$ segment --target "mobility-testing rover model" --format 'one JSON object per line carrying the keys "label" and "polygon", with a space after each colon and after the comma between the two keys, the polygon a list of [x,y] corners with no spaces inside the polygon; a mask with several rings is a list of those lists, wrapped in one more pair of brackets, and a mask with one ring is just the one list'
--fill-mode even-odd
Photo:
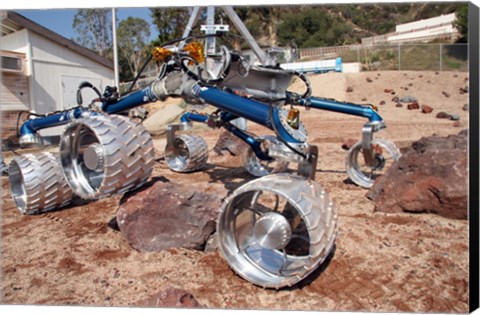
{"label": "mobility-testing rover model", "polygon": [[[223,7],[225,12],[251,46],[260,61],[259,65],[250,64],[240,54],[225,47],[216,48],[215,35],[222,27],[213,24],[213,7],[208,8],[205,42],[205,49],[188,34],[200,15],[200,8],[196,7],[183,38],[164,47],[157,47],[151,56],[161,65],[158,77],[147,87],[119,98],[116,88],[107,87],[103,94],[87,82],[78,87],[78,107],[25,121],[20,130],[22,144],[41,144],[42,140],[37,130],[65,124],[66,128],[61,138],[58,156],[51,153],[27,154],[15,158],[9,165],[9,177],[12,194],[17,206],[22,213],[31,214],[61,207],[69,203],[74,194],[84,199],[96,199],[132,190],[142,186],[152,173],[154,159],[154,149],[151,137],[141,124],[116,114],[142,105],[171,97],[180,97],[190,104],[209,104],[219,109],[211,115],[186,112],[178,124],[168,125],[165,158],[171,170],[177,172],[190,172],[201,170],[208,157],[208,148],[204,139],[188,132],[194,122],[204,123],[213,128],[224,128],[249,145],[244,157],[245,167],[251,174],[260,177],[243,185],[226,198],[219,216],[217,229],[221,251],[231,267],[246,280],[263,287],[276,288],[293,285],[306,277],[322,263],[333,249],[337,231],[337,213],[327,192],[314,180],[318,154],[318,147],[308,144],[306,130],[300,119],[299,106],[359,116],[368,120],[362,129],[362,139],[349,150],[346,163],[347,173],[352,181],[363,187],[371,187],[376,175],[384,171],[386,157],[397,160],[400,154],[393,144],[385,140],[373,138],[374,133],[385,128],[384,122],[374,106],[353,104],[312,96],[309,81],[305,75],[279,67],[273,58],[260,49],[231,7]],[[231,122],[239,117],[269,128],[275,135],[257,136],[239,128]],[[82,88],[93,88],[99,97],[90,104],[82,107],[81,92]],[[298,77],[305,83],[306,91],[301,95],[286,90],[294,77]],[[297,174],[283,173],[288,163],[297,163]]]}

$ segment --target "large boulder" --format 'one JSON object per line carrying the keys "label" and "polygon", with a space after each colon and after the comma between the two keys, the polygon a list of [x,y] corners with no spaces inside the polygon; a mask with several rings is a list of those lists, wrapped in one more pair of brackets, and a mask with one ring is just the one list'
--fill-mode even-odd
{"label": "large boulder", "polygon": [[140,251],[149,252],[156,252],[168,249],[181,247],[195,249],[203,249],[208,238],[215,231],[217,215],[222,203],[221,194],[205,193],[190,185],[175,184],[168,182],[157,181],[148,187],[127,194],[122,198],[116,217],[117,223],[120,230],[132,247]]}
{"label": "large boulder", "polygon": [[465,130],[456,135],[451,135],[447,137],[432,136],[423,138],[413,143],[400,158],[384,175],[378,179],[367,194],[367,197],[375,201],[375,211],[388,212],[403,212],[434,213],[448,218],[459,219],[467,219],[468,197],[467,171],[468,167],[468,148],[467,131]]}

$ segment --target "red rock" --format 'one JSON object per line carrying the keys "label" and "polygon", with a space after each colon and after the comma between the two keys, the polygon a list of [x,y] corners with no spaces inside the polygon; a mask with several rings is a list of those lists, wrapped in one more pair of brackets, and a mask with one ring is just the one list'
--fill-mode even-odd
{"label": "red rock", "polygon": [[453,127],[460,127],[461,125],[460,121],[456,121],[453,123]]}
{"label": "red rock", "polygon": [[393,91],[390,89],[385,89],[384,92],[386,93],[390,93]]}
{"label": "red rock", "polygon": [[357,142],[359,141],[351,138],[346,138],[343,140],[342,149],[347,150],[348,150]]}
{"label": "red rock", "polygon": [[450,117],[450,115],[444,112],[439,112],[436,116],[436,118],[443,119],[449,119]]}
{"label": "red rock", "polygon": [[234,156],[240,156],[248,146],[246,143],[239,138],[235,136],[230,132],[226,130],[223,130],[220,135],[215,145],[212,150],[219,155],[223,155],[223,151],[227,151]]}
{"label": "red rock", "polygon": [[141,306],[150,307],[173,308],[202,308],[202,306],[195,298],[192,293],[189,292],[182,289],[170,288],[164,291],[161,291],[150,297],[138,303]]}
{"label": "red rock", "polygon": [[400,108],[404,106],[402,105],[404,104],[398,103],[397,102],[396,107]]}
{"label": "red rock", "polygon": [[381,105],[385,105],[386,103],[384,100],[380,101],[379,105],[380,104]]}
{"label": "red rock", "polygon": [[427,114],[432,112],[433,110],[433,108],[427,105],[422,105],[422,109],[421,107],[422,113],[427,113]]}
{"label": "red rock", "polygon": [[423,138],[413,143],[382,177],[378,179],[366,196],[375,202],[374,211],[388,212],[431,213],[454,219],[467,219],[468,209],[468,175],[467,171],[468,159],[468,143],[466,129],[457,135],[451,135],[447,137],[434,136]]}
{"label": "red rock", "polygon": [[208,193],[199,191],[197,186],[176,184],[169,182],[156,181],[140,190],[125,194],[121,201],[116,216],[118,226],[123,235],[133,248],[145,252],[157,252],[168,249],[181,247],[202,250],[208,238],[215,230],[218,212],[222,204],[221,194]]}
{"label": "red rock", "polygon": [[410,103],[407,105],[407,109],[410,110],[415,110],[420,108],[419,104],[416,102],[412,102],[414,103]]}

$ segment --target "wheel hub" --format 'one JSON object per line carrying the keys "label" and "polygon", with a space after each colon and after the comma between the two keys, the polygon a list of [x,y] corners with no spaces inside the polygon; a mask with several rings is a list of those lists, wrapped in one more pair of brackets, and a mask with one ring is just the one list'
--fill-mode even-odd
{"label": "wheel hub", "polygon": [[85,165],[87,168],[93,171],[100,171],[103,169],[104,163],[103,150],[102,146],[98,143],[94,143],[89,146],[89,147],[85,149],[83,157]]}
{"label": "wheel hub", "polygon": [[286,218],[280,214],[275,212],[269,212],[261,216],[256,222],[253,229],[253,233],[257,243],[264,248],[271,249],[280,249],[285,247],[289,242],[292,234],[291,230],[290,225]]}

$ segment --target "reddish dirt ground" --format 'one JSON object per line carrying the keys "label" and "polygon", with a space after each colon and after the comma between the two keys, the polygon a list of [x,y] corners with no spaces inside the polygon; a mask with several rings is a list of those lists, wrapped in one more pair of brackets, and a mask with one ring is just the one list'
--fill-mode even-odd
{"label": "reddish dirt ground", "polygon": [[[351,183],[345,171],[346,151],[340,149],[344,138],[360,139],[364,119],[317,110],[302,111],[302,119],[309,133],[309,142],[318,145],[320,151],[316,179],[329,193],[338,210],[339,230],[335,252],[332,258],[307,279],[294,287],[280,290],[262,289],[236,276],[218,252],[205,253],[200,251],[177,248],[156,253],[141,253],[131,248],[120,232],[110,227],[109,223],[115,216],[121,196],[85,203],[79,201],[59,211],[29,216],[21,215],[11,200],[6,176],[2,178],[2,304],[19,304],[103,306],[139,306],[142,301],[160,291],[170,288],[180,288],[190,292],[206,308],[335,311],[464,313],[468,311],[468,221],[448,219],[428,214],[386,214],[373,212],[374,204],[364,196],[368,191]],[[333,73],[311,76],[314,95],[359,103],[368,102],[375,104],[385,101],[385,105],[379,105],[380,113],[386,121],[387,129],[379,133],[378,137],[388,139],[401,148],[424,136],[455,134],[468,127],[468,112],[461,109],[468,101],[468,94],[459,94],[459,89],[468,85],[468,74],[451,72],[370,72],[357,74]],[[244,171],[237,157],[217,156],[211,152],[207,170],[193,174],[179,174],[169,171],[162,156],[166,139],[154,138],[157,156],[153,177],[163,176],[169,180],[191,185],[195,189],[226,194],[253,178]],[[395,96],[415,95],[420,102],[434,108],[433,113],[427,114],[396,107],[391,98]],[[210,147],[214,146],[220,130],[200,130]],[[434,118],[439,111],[460,115],[459,127],[451,120]],[[250,124],[249,130],[260,135],[267,133],[266,129]],[[5,152],[6,160],[11,159],[15,153]],[[300,83],[294,83],[292,89],[302,90]],[[384,89],[393,89],[397,94],[386,93]],[[346,87],[353,87],[353,92],[346,92]]]}

